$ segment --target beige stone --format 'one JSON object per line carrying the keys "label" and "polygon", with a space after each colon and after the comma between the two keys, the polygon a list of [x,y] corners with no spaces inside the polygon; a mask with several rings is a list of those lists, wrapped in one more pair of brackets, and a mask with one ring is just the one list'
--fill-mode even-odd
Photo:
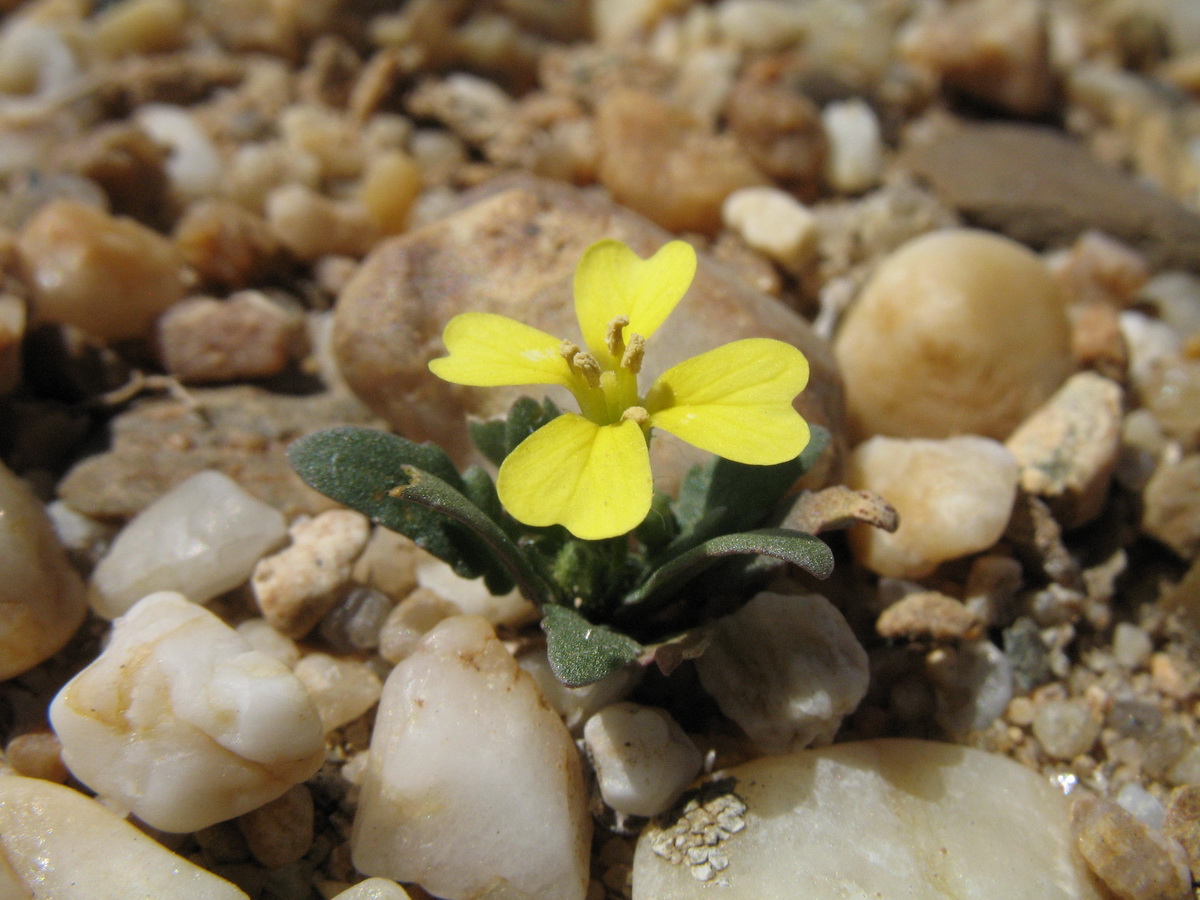
{"label": "beige stone", "polygon": [[850,530],[850,543],[859,562],[878,574],[901,578],[917,578],[929,574],[942,562],[988,549],[1002,536],[1009,521],[1017,491],[1018,465],[1010,452],[999,443],[974,435],[941,440],[873,438],[856,448],[850,460],[848,478],[851,486],[880,494],[894,506],[899,515],[899,528],[891,534],[861,523]]}
{"label": "beige stone", "polygon": [[193,268],[202,283],[237,289],[261,281],[278,272],[283,261],[282,247],[276,235],[261,216],[230,200],[216,199],[198,202],[189,207],[174,231],[174,239],[188,264]]}
{"label": "beige stone", "polygon": [[0,295],[0,396],[5,396],[14,391],[21,379],[22,355],[22,346],[26,331],[27,315],[24,302],[19,298],[8,294]]}
{"label": "beige stone", "polygon": [[[411,440],[435,440],[461,462],[469,458],[465,415],[488,417],[504,414],[517,396],[543,394],[543,388],[466,388],[441,382],[427,370],[428,360],[443,353],[440,336],[445,323],[456,313],[472,310],[505,314],[564,338],[580,340],[571,291],[573,273],[586,247],[605,236],[622,240],[647,257],[673,236],[623,208],[568,186],[525,177],[497,182],[471,197],[459,211],[382,244],[364,263],[337,301],[333,348],[349,385],[373,410]],[[808,420],[831,428],[835,436],[834,461],[842,429],[840,385],[829,350],[800,317],[701,256],[695,281],[679,308],[650,342],[642,375],[643,386],[671,365],[728,341],[751,336],[774,337],[800,347],[812,367],[809,385],[797,398],[797,407]],[[656,435],[651,449],[665,490],[704,454]],[[575,404],[565,392],[552,395],[568,410]]]}
{"label": "beige stone", "polygon": [[59,200],[48,204],[24,227],[17,240],[26,278],[33,291],[34,320],[71,324],[101,339],[112,340],[145,336],[154,319],[184,295],[185,269],[182,257],[168,239],[128,218],[114,217],[77,201]]}
{"label": "beige stone", "polygon": [[852,432],[860,438],[878,434],[902,437],[937,437],[973,433],[1002,440],[1061,384],[1071,370],[1070,330],[1059,288],[1040,259],[1026,248],[1002,236],[968,229],[946,229],[911,240],[884,260],[847,315],[833,346],[846,383],[848,415]]}
{"label": "beige stone", "polygon": [[617,90],[603,98],[596,114],[597,137],[600,145],[599,179],[618,201],[670,230],[714,234],[721,226],[721,203],[736,189],[764,184],[764,179],[732,136],[715,134],[693,119],[689,113],[671,106],[647,91]]}
{"label": "beige stone", "polygon": [[908,595],[886,609],[877,620],[876,629],[881,636],[888,639],[904,638],[912,640],[930,640],[939,641],[968,639],[979,636],[982,624],[974,613],[958,600],[936,591],[922,591]]}
{"label": "beige stone", "polygon": [[72,567],[40,502],[20,479],[0,464],[0,569],[4,574],[0,582],[0,681],[20,674],[37,665],[61,649],[83,621],[87,611],[87,601],[82,579]]}

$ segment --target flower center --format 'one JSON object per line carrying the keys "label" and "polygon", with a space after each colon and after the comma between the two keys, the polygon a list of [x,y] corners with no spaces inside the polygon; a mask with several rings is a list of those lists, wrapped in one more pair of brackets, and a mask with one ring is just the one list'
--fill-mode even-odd
{"label": "flower center", "polygon": [[646,429],[648,418],[638,391],[637,376],[640,371],[645,350],[646,340],[638,333],[630,333],[627,340],[624,332],[629,323],[628,316],[618,316],[608,323],[604,345],[617,366],[611,368],[572,342],[564,340],[558,349],[574,376],[571,389],[580,404],[581,411],[584,416],[600,425],[615,424],[629,417]]}

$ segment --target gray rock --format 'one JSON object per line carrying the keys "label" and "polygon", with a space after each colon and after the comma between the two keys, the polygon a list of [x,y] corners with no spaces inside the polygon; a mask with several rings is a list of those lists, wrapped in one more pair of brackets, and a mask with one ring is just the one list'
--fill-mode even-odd
{"label": "gray rock", "polygon": [[1146,486],[1143,496],[1144,505],[1142,531],[1161,541],[1185,559],[1192,559],[1200,550],[1200,454],[1191,454],[1178,461],[1164,461],[1158,468]]}
{"label": "gray rock", "polygon": [[1025,124],[991,124],[966,127],[905,148],[901,164],[929,182],[939,195],[974,223],[1002,232],[1036,248],[1067,245],[1088,229],[1097,229],[1141,250],[1156,268],[1166,264],[1190,269],[1200,265],[1200,216],[1164,195],[1146,189],[1127,176],[1103,164],[1081,144],[1053,130]]}
{"label": "gray rock", "polygon": [[145,399],[112,421],[111,449],[79,461],[59,483],[59,496],[79,513],[100,518],[129,518],[179,482],[207,468],[229,474],[250,493],[290,516],[302,513],[313,514],[333,506],[332,502],[306,487],[288,464],[284,451],[290,440],[324,427],[378,424],[360,404],[347,394],[333,392],[304,396],[277,395],[252,386],[190,390],[185,398]]}
{"label": "gray rock", "polygon": [[[466,388],[441,382],[427,370],[428,360],[443,353],[440,337],[444,325],[454,314],[469,310],[505,314],[555,335],[579,340],[571,292],[573,272],[586,247],[604,237],[618,238],[646,257],[673,235],[624,208],[573,187],[523,176],[495,180],[468,197],[463,207],[441,219],[379,245],[339,297],[335,314],[334,350],[349,385],[366,404],[411,440],[434,440],[461,461],[469,455],[465,415],[488,417],[503,414],[519,395],[541,392],[542,388]],[[654,337],[642,375],[648,381],[673,364],[731,340],[753,336],[778,338],[799,347],[809,359],[812,375],[796,406],[810,420],[842,434],[842,392],[831,354],[802,319],[771,298],[759,293],[702,256],[696,279],[681,306]],[[701,457],[680,444],[656,439],[656,463],[668,461],[676,476]],[[574,404],[564,393],[560,398],[567,409]]]}

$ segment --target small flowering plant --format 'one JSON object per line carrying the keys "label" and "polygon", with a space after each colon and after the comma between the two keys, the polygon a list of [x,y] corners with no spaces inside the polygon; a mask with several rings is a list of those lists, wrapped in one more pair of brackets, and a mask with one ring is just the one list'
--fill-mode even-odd
{"label": "small flowering plant", "polygon": [[[810,534],[772,526],[783,519],[787,493],[828,444],[828,432],[809,426],[791,405],[808,380],[808,363],[799,350],[781,341],[759,338],[734,341],[670,367],[642,393],[638,376],[654,335],[684,296],[696,272],[695,252],[686,242],[672,241],[646,260],[618,241],[603,240],[586,250],[574,279],[575,309],[585,347],[503,316],[472,311],[451,318],[442,336],[449,355],[430,361],[432,373],[452,383],[475,386],[558,385],[572,392],[580,413],[560,411],[551,401],[518,400],[505,419],[471,424],[472,439],[499,469],[496,480],[477,465],[459,473],[442,449],[369,429],[333,429],[304,437],[288,448],[292,464],[309,485],[410,538],[467,577],[481,577],[496,594],[516,588],[542,609],[550,661],[558,677],[569,686],[587,684],[636,659],[665,666],[701,645],[694,630],[715,615],[731,611],[786,563],[825,578],[834,564],[828,547]],[[676,500],[654,491],[648,446],[654,429],[661,429],[715,455],[710,465],[689,472]]]}

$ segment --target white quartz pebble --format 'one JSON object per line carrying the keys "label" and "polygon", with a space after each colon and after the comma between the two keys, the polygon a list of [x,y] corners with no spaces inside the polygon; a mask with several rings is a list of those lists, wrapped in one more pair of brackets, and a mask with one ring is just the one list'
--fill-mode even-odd
{"label": "white quartz pebble", "polygon": [[850,193],[861,192],[875,185],[880,178],[883,164],[883,147],[879,120],[871,107],[860,99],[830,102],[822,111],[822,123],[828,140],[829,152],[826,162],[825,178],[835,190]]}
{"label": "white quartz pebble", "polygon": [[393,881],[387,879],[375,877],[366,879],[334,896],[333,900],[410,900],[410,895],[399,885]]}
{"label": "white quartz pebble", "polygon": [[247,900],[246,895],[234,885],[176,855],[101,804],[72,789],[43,780],[4,775],[0,779],[0,897],[13,900],[40,898],[59,900],[131,900],[138,897],[159,900]]}
{"label": "white quartz pebble", "polygon": [[563,684],[554,673],[544,648],[539,648],[520,656],[519,665],[534,678],[547,701],[562,717],[567,727],[574,733],[597,711],[626,697],[638,683],[644,670],[641,666],[631,665],[620,668],[598,681],[579,687],[569,687]]}
{"label": "white quartz pebble", "polygon": [[736,231],[749,246],[761,252],[789,270],[798,268],[810,254],[817,236],[817,217],[790,194],[774,187],[746,187],[733,192],[726,198],[722,207],[722,217],[726,226]]}
{"label": "white quartz pebble", "polygon": [[481,615],[493,625],[513,625],[527,622],[536,617],[537,613],[536,607],[515,590],[501,596],[497,596],[488,591],[482,579],[467,579],[457,575],[447,563],[433,557],[427,557],[417,564],[416,573],[418,585],[431,591],[456,606],[463,615]]}
{"label": "white quartz pebble", "polygon": [[286,534],[285,520],[280,512],[250,495],[229,477],[216,471],[205,471],[186,479],[143,510],[124,527],[91,576],[91,602],[95,613],[110,619],[121,615],[143,596],[158,591],[179,591],[200,604],[247,581],[260,557],[282,541]]}
{"label": "white quartz pebble", "polygon": [[50,705],[50,721],[61,742],[63,760],[74,776],[103,797],[130,810],[145,822],[164,831],[189,832],[229,819],[269,802],[316,772],[324,758],[324,739],[319,714],[303,685],[281,662],[255,650],[221,619],[179,594],[163,592],[146,597],[115,623],[111,640],[99,657],[64,686]]}
{"label": "white quartz pebble", "polygon": [[726,714],[738,724],[764,753],[780,754],[831,741],[843,718],[855,709],[867,690],[868,657],[841,614],[828,600],[818,595],[796,596],[762,592],[734,614],[716,621],[711,644],[696,663],[701,683]]}
{"label": "white quartz pebble", "polygon": [[168,147],[170,152],[165,167],[173,189],[181,199],[192,200],[215,193],[221,182],[225,167],[213,142],[188,109],[168,104],[149,103],[139,107],[136,116],[137,123],[156,141]]}
{"label": "white quartz pebble", "polygon": [[351,841],[353,863],[364,874],[420,883],[428,892],[449,900],[499,896],[536,900],[583,900],[587,888],[591,821],[579,757],[569,733],[482,617],[457,615],[433,627],[415,652],[397,665],[388,677],[379,707]]}
{"label": "white quartz pebble", "polygon": [[730,770],[674,822],[644,830],[634,857],[632,900],[839,900],[869,898],[880,900],[996,900],[1102,900],[1071,837],[1067,801],[1047,779],[1007,758],[964,747],[921,741],[895,739],[846,744],[784,756],[760,759]]}
{"label": "white quartz pebble", "polygon": [[601,796],[612,809],[629,815],[652,816],[665,811],[699,772],[702,765],[702,754],[666,710],[627,702],[609,705],[588,719],[584,729],[584,741],[597,776]]}
{"label": "white quartz pebble", "polygon": [[20,674],[40,663],[62,648],[82,622],[87,612],[87,601],[82,580],[72,567],[40,502],[18,477],[0,463],[0,579],[0,681]]}
{"label": "white quartz pebble", "polygon": [[382,689],[380,678],[366,663],[351,659],[339,659],[324,653],[309,653],[294,666],[294,674],[304,684],[319,712],[324,729],[328,732],[351,722],[369,710],[379,699]]}
{"label": "white quartz pebble", "polygon": [[996,440],[968,435],[939,440],[875,437],[856,447],[851,457],[847,479],[853,489],[877,492],[896,508],[901,522],[894,534],[864,525],[851,529],[851,545],[859,562],[878,574],[896,578],[920,578],[930,573],[942,562],[990,548],[1003,534],[1010,518],[1018,484],[1019,466],[1013,454]]}

